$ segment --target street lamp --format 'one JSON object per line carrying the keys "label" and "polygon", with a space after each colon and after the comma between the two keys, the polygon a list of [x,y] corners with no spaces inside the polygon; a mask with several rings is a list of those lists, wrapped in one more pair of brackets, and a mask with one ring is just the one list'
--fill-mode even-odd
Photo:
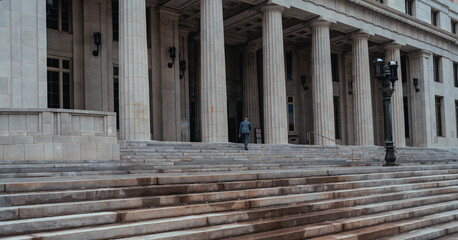
{"label": "street lamp", "polygon": [[392,133],[391,108],[391,98],[394,91],[395,82],[398,80],[398,74],[397,70],[398,66],[397,62],[393,61],[386,63],[380,58],[373,62],[375,70],[375,78],[378,80],[380,89],[382,90],[383,96],[384,105],[385,113],[385,138],[386,136],[385,145],[386,151],[385,160],[386,162],[384,166],[396,166],[399,165],[395,163],[396,159],[395,150]]}

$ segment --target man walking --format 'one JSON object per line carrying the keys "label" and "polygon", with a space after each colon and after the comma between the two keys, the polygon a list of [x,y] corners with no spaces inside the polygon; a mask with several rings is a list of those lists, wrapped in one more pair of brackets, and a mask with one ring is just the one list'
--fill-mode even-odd
{"label": "man walking", "polygon": [[243,122],[240,123],[239,133],[239,137],[243,137],[244,146],[245,150],[248,150],[247,145],[248,147],[248,142],[251,130],[251,124],[248,120],[247,117],[245,117]]}

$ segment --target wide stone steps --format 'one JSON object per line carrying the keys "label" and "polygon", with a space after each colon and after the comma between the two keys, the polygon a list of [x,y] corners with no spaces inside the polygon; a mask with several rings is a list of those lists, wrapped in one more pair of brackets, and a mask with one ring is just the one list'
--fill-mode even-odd
{"label": "wide stone steps", "polygon": [[458,165],[406,166],[399,168],[364,167],[301,169],[217,173],[125,175],[116,176],[66,177],[0,180],[0,238],[5,239],[108,239],[136,237],[140,239],[215,239],[232,237],[243,239],[254,237],[269,239],[269,234],[290,239],[307,229],[316,233],[307,237],[316,237],[354,231],[398,221],[408,221],[440,213],[444,216],[434,224],[451,222],[450,215],[456,217],[458,206]]}

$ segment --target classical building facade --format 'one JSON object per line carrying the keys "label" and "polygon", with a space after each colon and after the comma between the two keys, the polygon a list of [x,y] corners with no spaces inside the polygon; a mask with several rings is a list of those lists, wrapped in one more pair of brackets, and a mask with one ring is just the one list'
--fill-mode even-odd
{"label": "classical building facade", "polygon": [[119,140],[133,140],[237,142],[239,121],[246,115],[260,134],[259,140],[253,132],[252,141],[260,140],[266,144],[384,145],[384,115],[382,94],[374,77],[372,61],[377,58],[398,62],[400,76],[392,102],[392,110],[395,145],[421,147],[458,147],[458,39],[457,35],[458,5],[448,0],[330,0],[78,0],[0,0],[0,159],[119,159]]}

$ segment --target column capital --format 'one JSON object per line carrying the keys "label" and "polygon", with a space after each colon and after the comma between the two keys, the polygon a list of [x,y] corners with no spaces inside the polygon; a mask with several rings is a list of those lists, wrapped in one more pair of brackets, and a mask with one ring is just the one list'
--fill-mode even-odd
{"label": "column capital", "polygon": [[326,20],[320,19],[321,18],[314,20],[310,23],[310,26],[315,27],[329,27],[331,24],[331,22]]}
{"label": "column capital", "polygon": [[351,37],[353,38],[351,39],[369,39],[370,35],[370,34],[362,32],[355,32],[357,33],[353,33]]}
{"label": "column capital", "polygon": [[266,5],[260,8],[260,11],[263,12],[271,11],[274,12],[281,12],[279,13],[283,12],[284,8],[284,7],[279,5],[273,4],[270,4]]}
{"label": "column capital", "polygon": [[408,54],[408,57],[414,57],[425,56],[425,55],[429,57],[431,57],[433,53],[429,51],[421,49],[422,50],[415,51]]}

